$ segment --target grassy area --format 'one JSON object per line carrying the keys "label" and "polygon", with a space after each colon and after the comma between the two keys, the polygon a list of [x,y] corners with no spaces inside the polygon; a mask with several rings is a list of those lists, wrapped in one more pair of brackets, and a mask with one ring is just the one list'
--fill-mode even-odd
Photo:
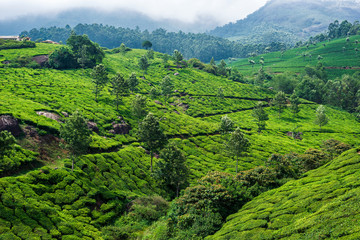
{"label": "grassy area", "polygon": [[[307,47],[301,47],[288,50],[283,53],[277,52],[270,53],[249,58],[256,62],[255,66],[252,66],[248,61],[248,59],[242,59],[229,63],[231,67],[234,67],[238,69],[245,75],[251,75],[257,72],[261,65],[259,63],[262,56],[264,59],[264,68],[266,72],[277,74],[278,73],[289,72],[302,73],[305,66],[315,66],[320,61],[324,66],[330,78],[339,77],[345,73],[350,74],[360,70],[359,59],[360,61],[360,52],[355,50],[357,47],[360,51],[360,45],[355,43],[355,40],[359,40],[360,36],[351,36],[348,43],[345,38],[336,39],[329,42],[321,42],[314,45],[310,45]],[[318,60],[318,59],[319,54],[324,59]],[[302,56],[307,53],[307,56]]]}
{"label": "grassy area", "polygon": [[321,168],[306,173],[302,179],[289,182],[283,186],[277,189],[269,191],[257,197],[242,208],[239,212],[228,217],[227,222],[219,232],[205,239],[339,239],[358,239],[360,236],[360,229],[356,223],[360,220],[359,215],[360,208],[359,201],[360,197],[359,178],[360,158],[357,150],[354,149],[347,152]]}

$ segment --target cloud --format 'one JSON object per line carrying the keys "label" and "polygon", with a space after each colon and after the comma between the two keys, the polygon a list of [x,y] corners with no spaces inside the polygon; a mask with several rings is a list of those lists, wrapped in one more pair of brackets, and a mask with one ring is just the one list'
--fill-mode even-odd
{"label": "cloud", "polygon": [[143,0],[30,0],[10,0],[2,3],[0,10],[0,20],[14,19],[20,16],[29,15],[43,15],[50,16],[65,10],[82,7],[88,7],[110,11],[115,11],[118,9],[125,9],[140,12],[154,19],[174,19],[189,23],[197,21],[200,18],[209,18],[222,24],[234,21],[243,18],[265,4],[267,0],[254,0],[250,1],[244,0],[159,0],[155,1]]}

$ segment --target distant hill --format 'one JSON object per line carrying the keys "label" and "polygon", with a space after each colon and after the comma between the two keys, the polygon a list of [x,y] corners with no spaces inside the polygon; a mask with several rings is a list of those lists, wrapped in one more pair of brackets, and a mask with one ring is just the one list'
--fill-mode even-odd
{"label": "distant hill", "polygon": [[116,10],[109,12],[88,8],[76,8],[78,9],[67,10],[55,15],[45,15],[41,16],[33,15],[25,16],[14,20],[0,21],[0,35],[11,35],[18,34],[22,31],[26,30],[30,30],[33,28],[45,28],[55,26],[64,26],[69,25],[73,27],[79,23],[88,24],[96,23],[126,28],[134,28],[138,26],[142,31],[146,29],[150,31],[154,30],[158,28],[163,28],[169,31],[177,31],[181,30],[187,32],[204,32],[217,26],[219,24],[209,19],[205,19],[195,23],[187,23],[169,19],[155,20],[139,12],[127,10]]}
{"label": "distant hill", "polygon": [[351,23],[359,19],[360,13],[360,2],[357,0],[346,0],[342,1],[336,0],[324,0],[318,1],[304,0],[271,0],[264,6],[246,18],[235,23],[230,23],[221,27],[216,28],[210,32],[211,35],[228,38],[232,40],[238,40],[244,43],[262,43],[281,42],[293,44],[299,40],[303,40],[322,32],[326,31],[329,24],[335,20],[347,20]]}

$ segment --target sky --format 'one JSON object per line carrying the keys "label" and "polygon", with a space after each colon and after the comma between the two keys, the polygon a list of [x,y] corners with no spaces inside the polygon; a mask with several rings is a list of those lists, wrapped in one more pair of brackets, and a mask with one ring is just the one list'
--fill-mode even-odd
{"label": "sky", "polygon": [[91,7],[108,11],[114,11],[117,9],[125,9],[140,12],[156,20],[169,19],[181,20],[183,22],[192,23],[199,19],[210,18],[222,24],[235,21],[244,18],[249,14],[255,11],[266,3],[268,0],[178,0],[92,0],[0,0],[0,20],[12,20],[18,17],[29,15],[42,15],[51,16],[64,10],[68,10],[73,8],[86,7]]}

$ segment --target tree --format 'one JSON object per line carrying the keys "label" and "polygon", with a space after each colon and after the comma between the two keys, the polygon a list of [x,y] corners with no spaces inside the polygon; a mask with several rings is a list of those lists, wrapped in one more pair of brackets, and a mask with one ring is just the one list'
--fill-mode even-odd
{"label": "tree", "polygon": [[171,83],[171,78],[169,76],[165,76],[160,84],[161,92],[161,93],[164,97],[165,104],[167,104],[167,102],[172,92],[174,87],[172,81]]}
{"label": "tree", "polygon": [[152,47],[152,43],[150,41],[146,40],[142,42],[142,47],[146,49],[147,50],[151,48]]}
{"label": "tree", "polygon": [[178,64],[183,60],[183,56],[180,51],[176,50],[174,50],[174,54],[173,56],[176,63]]}
{"label": "tree", "polygon": [[233,132],[232,132],[230,137],[226,144],[226,146],[228,150],[236,159],[236,175],[238,172],[238,163],[239,157],[243,156],[243,153],[248,151],[249,146],[250,148],[250,143],[249,141],[244,135],[241,131],[239,127]]}
{"label": "tree", "polygon": [[220,133],[223,135],[227,134],[233,131],[234,127],[234,122],[226,115],[222,117],[221,120],[219,128]]}
{"label": "tree", "polygon": [[160,156],[160,161],[156,163],[156,168],[154,171],[154,178],[168,191],[174,193],[177,198],[180,190],[185,188],[188,184],[189,170],[186,164],[186,159],[180,150],[176,147],[174,143],[170,143],[166,148],[161,151]]}
{"label": "tree", "polygon": [[329,121],[327,115],[326,117],[325,107],[322,105],[320,105],[317,109],[316,111],[316,115],[315,124],[319,125],[320,129],[321,132],[321,127],[326,125],[328,122]]}
{"label": "tree", "polygon": [[95,64],[100,64],[105,56],[105,54],[101,47],[96,43],[92,42],[87,35],[76,35],[73,31],[70,36],[67,40],[67,44],[71,49],[74,54],[76,60],[83,57],[81,56],[81,52],[83,49],[85,45],[86,47],[86,67],[93,67],[97,65]]}
{"label": "tree", "polygon": [[290,99],[290,110],[293,114],[294,117],[297,116],[297,115],[300,111],[299,107],[300,103],[300,99],[299,98],[295,93],[295,90],[292,95],[291,94],[289,101]]}
{"label": "tree", "polygon": [[95,100],[97,103],[98,97],[98,96],[108,81],[108,73],[107,73],[104,65],[103,64],[99,64],[93,68],[93,70],[91,74],[92,78],[93,78],[92,81],[95,85],[95,87],[93,91],[94,94],[95,92]]}
{"label": "tree", "polygon": [[151,167],[151,173],[153,170],[153,156],[154,152],[160,149],[165,145],[167,141],[162,129],[160,128],[160,124],[158,119],[151,113],[148,113],[148,114],[142,122],[140,122],[138,130],[138,136],[140,141],[144,143],[145,147],[150,151],[151,163],[150,161]]}
{"label": "tree", "polygon": [[147,70],[150,65],[148,61],[148,59],[144,54],[139,60],[139,65],[140,69],[144,71],[144,75],[143,73],[144,76],[147,72]]}
{"label": "tree", "polygon": [[125,54],[127,50],[128,49],[124,43],[121,43],[120,48],[119,46],[119,51],[121,54]]}
{"label": "tree", "polygon": [[80,50],[78,59],[77,60],[78,63],[83,70],[88,64],[88,63],[90,60],[87,54],[87,46],[85,45],[83,45]]}
{"label": "tree", "polygon": [[147,98],[144,96],[140,95],[136,95],[134,99],[132,100],[131,107],[132,113],[134,117],[138,119],[142,119],[147,113],[146,107],[147,103]]}
{"label": "tree", "polygon": [[266,75],[264,70],[263,67],[260,67],[260,68],[257,75],[255,79],[254,85],[262,86],[263,85],[265,80],[266,80]]}
{"label": "tree", "polygon": [[117,109],[118,112],[118,109],[119,111],[118,106],[121,101],[121,96],[126,93],[128,92],[129,88],[128,81],[126,81],[122,75],[118,73],[110,80],[111,85],[110,88],[110,93],[114,95],[115,95],[115,101]]}
{"label": "tree", "polygon": [[136,73],[133,72],[129,77],[129,79],[127,80],[129,88],[133,93],[135,91],[137,86],[139,83],[139,82],[136,76]]}
{"label": "tree", "polygon": [[154,50],[150,49],[146,52],[146,57],[149,59],[154,59]]}
{"label": "tree", "polygon": [[248,60],[248,62],[252,65],[252,69],[254,67],[255,63],[255,61],[253,60]]}
{"label": "tree", "polygon": [[168,67],[169,65],[168,60],[169,62],[170,56],[167,54],[163,54],[162,57],[163,62],[164,66],[164,67]]}
{"label": "tree", "polygon": [[4,154],[7,151],[13,149],[14,144],[16,143],[16,139],[15,138],[11,133],[6,130],[0,132],[0,155]]}
{"label": "tree", "polygon": [[220,64],[219,64],[217,69],[217,73],[220,75],[226,76],[227,74],[226,66],[226,62],[223,60],[221,60]]}
{"label": "tree", "polygon": [[212,66],[216,66],[216,64],[213,56],[210,61],[210,65]]}
{"label": "tree", "polygon": [[254,109],[253,108],[252,116],[253,116],[256,123],[258,127],[258,132],[260,132],[263,130],[265,130],[266,125],[266,121],[269,120],[269,117],[265,110],[264,111],[263,106],[261,102],[257,102],[257,103]]}
{"label": "tree", "polygon": [[281,91],[277,93],[272,101],[272,103],[278,111],[279,117],[280,119],[280,116],[287,104],[286,97],[284,92]]}
{"label": "tree", "polygon": [[91,140],[90,139],[91,132],[88,128],[87,124],[87,120],[76,110],[70,117],[66,119],[65,123],[60,126],[60,137],[64,139],[65,143],[64,147],[71,152],[72,166],[72,172],[74,168],[74,162],[76,158],[82,154],[86,153]]}
{"label": "tree", "polygon": [[157,98],[160,94],[158,89],[156,87],[152,87],[149,92],[150,98],[153,99]]}
{"label": "tree", "polygon": [[49,67],[57,69],[64,69],[77,68],[78,66],[78,62],[77,62],[73,53],[68,47],[61,47],[57,49],[51,54],[50,54],[48,62]]}

